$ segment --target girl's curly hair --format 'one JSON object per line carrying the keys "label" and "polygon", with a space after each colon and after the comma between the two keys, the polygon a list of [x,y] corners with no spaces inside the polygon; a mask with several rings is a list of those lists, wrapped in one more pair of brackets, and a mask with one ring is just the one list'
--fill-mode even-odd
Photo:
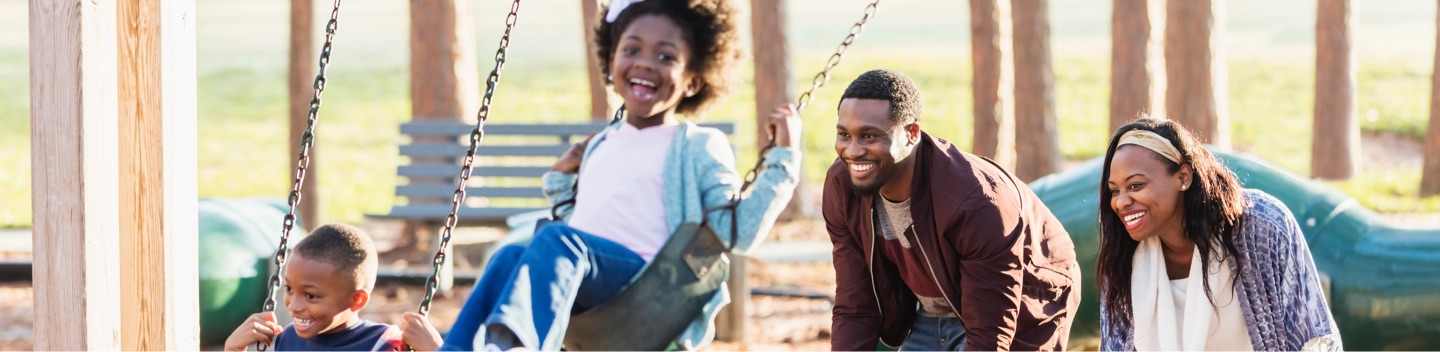
{"label": "girl's curly hair", "polygon": [[621,35],[634,20],[644,15],[658,15],[668,17],[683,30],[682,36],[691,49],[690,60],[686,69],[701,80],[703,87],[694,96],[682,98],[675,111],[683,115],[695,115],[702,112],[729,92],[735,65],[741,57],[740,45],[735,8],[731,5],[729,0],[648,0],[633,4],[622,11],[613,23],[602,21],[596,29],[597,56],[600,60],[601,74],[607,77],[606,82],[610,85],[610,66]]}

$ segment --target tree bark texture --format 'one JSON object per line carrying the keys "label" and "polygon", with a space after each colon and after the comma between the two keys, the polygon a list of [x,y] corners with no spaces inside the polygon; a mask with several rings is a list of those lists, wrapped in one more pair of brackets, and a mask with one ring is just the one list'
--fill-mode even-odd
{"label": "tree bark texture", "polygon": [[1110,131],[1114,131],[1130,121],[1142,115],[1157,115],[1165,112],[1164,98],[1166,84],[1163,40],[1165,24],[1165,0],[1115,0],[1113,4],[1112,25],[1112,56],[1110,110]]}
{"label": "tree bark texture", "polygon": [[1189,129],[1204,143],[1225,147],[1229,146],[1229,131],[1226,65],[1224,51],[1224,0],[1188,0],[1167,2],[1165,57],[1167,74],[1166,97],[1166,112],[1168,117],[1176,120]]}
{"label": "tree bark texture", "polygon": [[1054,172],[1060,168],[1062,157],[1060,153],[1057,120],[1055,112],[1055,99],[1054,78],[1049,43],[1048,0],[1013,0],[1015,66],[1015,89],[1016,149],[1017,155],[1015,172],[1021,180],[1029,181]]}
{"label": "tree bark texture", "polygon": [[1316,39],[1316,72],[1311,170],[1312,177],[1324,179],[1341,180],[1351,178],[1360,167],[1360,142],[1356,92],[1357,82],[1356,54],[1353,49],[1354,33],[1354,4],[1352,0],[1318,0]]}
{"label": "tree bark texture", "polygon": [[1014,70],[1012,58],[1011,31],[1011,0],[970,0],[972,58],[973,68],[974,131],[972,150],[974,154],[991,158],[1003,167],[1013,170],[1015,163]]}

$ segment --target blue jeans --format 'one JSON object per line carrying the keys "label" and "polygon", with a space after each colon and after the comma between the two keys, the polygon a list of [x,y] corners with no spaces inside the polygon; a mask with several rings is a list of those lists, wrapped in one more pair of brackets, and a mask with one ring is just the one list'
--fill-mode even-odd
{"label": "blue jeans", "polygon": [[962,322],[956,317],[929,317],[917,314],[909,336],[900,347],[898,351],[958,351],[965,346],[965,329]]}
{"label": "blue jeans", "polygon": [[561,222],[553,222],[538,229],[531,243],[510,245],[496,251],[445,339],[441,350],[477,350],[485,347],[475,344],[477,334],[483,334],[485,343],[495,344],[503,350],[521,346],[541,350],[559,350],[572,312],[581,312],[604,302],[619,293],[646,264],[645,260],[620,244],[576,230]]}

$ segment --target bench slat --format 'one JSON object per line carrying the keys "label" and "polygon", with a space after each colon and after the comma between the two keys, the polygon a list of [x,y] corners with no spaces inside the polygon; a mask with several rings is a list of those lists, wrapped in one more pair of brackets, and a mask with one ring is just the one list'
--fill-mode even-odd
{"label": "bench slat", "polygon": [[[556,145],[528,145],[524,146],[502,145],[480,145],[476,152],[477,156],[532,156],[559,157],[572,146],[555,144]],[[467,153],[469,146],[452,143],[427,143],[423,142],[404,145],[399,146],[400,155],[414,157],[462,157]]]}
{"label": "bench slat", "polygon": [[[607,124],[599,123],[579,124],[506,124],[486,125],[484,131],[486,135],[542,135],[551,136],[584,135],[597,132],[604,128]],[[417,121],[402,124],[400,128],[401,134],[416,136],[467,136],[474,128],[473,122],[439,121]]]}
{"label": "bench slat", "polygon": [[[570,124],[504,124],[486,125],[484,131],[486,135],[529,135],[552,136],[567,136],[586,135],[597,132],[604,128],[608,124],[602,123],[572,123]],[[474,128],[473,122],[441,121],[415,121],[404,123],[400,127],[401,134],[413,136],[467,136]],[[735,123],[701,123],[700,126],[715,128],[728,135],[733,135],[735,128]]]}
{"label": "bench slat", "polygon": [[[466,187],[466,197],[526,198],[544,198],[541,187]],[[454,185],[439,184],[397,185],[396,195],[406,197],[429,198],[443,198],[448,199],[453,195],[456,188]]]}
{"label": "bench slat", "polygon": [[[515,177],[538,178],[551,169],[550,167],[532,166],[477,166],[472,168],[472,177]],[[405,177],[442,177],[457,178],[460,168],[458,164],[433,163],[416,163],[408,165],[398,166],[397,175]]]}
{"label": "bench slat", "polygon": [[[508,216],[550,208],[544,207],[488,207],[480,208],[462,207],[457,215],[461,222],[503,222]],[[420,204],[414,205],[394,206],[388,214],[371,216],[383,218],[396,218],[416,220],[432,220],[443,221],[448,215],[451,208],[449,204]]]}

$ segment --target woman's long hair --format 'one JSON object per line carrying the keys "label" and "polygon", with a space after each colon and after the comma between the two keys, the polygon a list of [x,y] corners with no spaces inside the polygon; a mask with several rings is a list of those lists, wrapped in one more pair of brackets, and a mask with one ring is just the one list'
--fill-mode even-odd
{"label": "woman's long hair", "polygon": [[[1194,173],[1189,186],[1182,196],[1183,225],[1184,235],[1198,247],[1201,263],[1209,263],[1212,258],[1232,259],[1238,269],[1231,272],[1233,280],[1244,267],[1244,262],[1235,244],[1235,240],[1243,213],[1249,205],[1235,176],[1187,130],[1173,120],[1142,117],[1119,128],[1113,135],[1106,151],[1099,188],[1100,198],[1099,207],[1100,247],[1097,266],[1098,284],[1107,310],[1111,316],[1133,316],[1131,301],[1133,256],[1139,243],[1131,238],[1121,219],[1111,207],[1112,197],[1107,186],[1112,161],[1120,138],[1126,133],[1137,129],[1153,132],[1165,138],[1180,152],[1182,163],[1191,165]],[[1155,159],[1167,164],[1167,171],[1172,175],[1180,170],[1182,166],[1156,154]],[[1206,297],[1213,301],[1212,289],[1208,283],[1208,270],[1201,269]]]}

